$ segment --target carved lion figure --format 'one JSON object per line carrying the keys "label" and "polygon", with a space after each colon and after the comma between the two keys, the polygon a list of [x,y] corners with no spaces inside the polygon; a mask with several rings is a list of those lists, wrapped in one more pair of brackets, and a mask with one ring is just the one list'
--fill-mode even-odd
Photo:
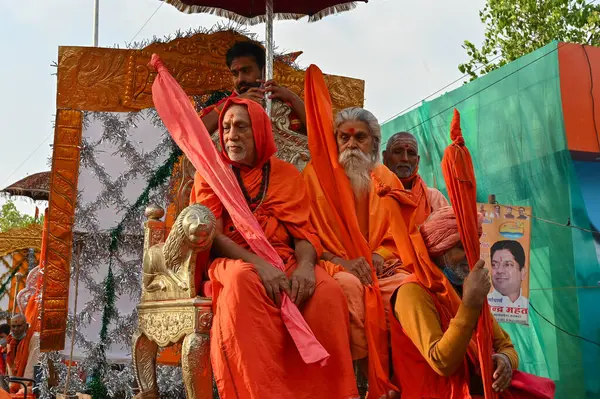
{"label": "carved lion figure", "polygon": [[180,212],[165,242],[151,247],[144,255],[143,268],[143,282],[146,292],[167,291],[173,285],[184,291],[189,290],[189,269],[183,267],[195,253],[202,252],[210,249],[216,232],[216,219],[208,208],[200,204],[195,204],[189,206]]}

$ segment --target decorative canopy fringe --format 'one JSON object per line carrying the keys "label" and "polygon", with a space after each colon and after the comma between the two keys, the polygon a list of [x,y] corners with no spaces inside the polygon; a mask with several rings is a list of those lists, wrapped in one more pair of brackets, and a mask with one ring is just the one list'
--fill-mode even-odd
{"label": "decorative canopy fringe", "polygon": [[[190,14],[195,13],[205,13],[229,19],[236,23],[248,25],[254,25],[266,22],[266,17],[264,14],[252,17],[248,17],[240,15],[225,9],[214,7],[191,5],[186,4],[180,0],[161,0],[177,8],[179,11]],[[278,20],[298,20],[308,15],[310,22],[314,22],[333,14],[348,11],[356,8],[357,2],[348,2],[328,7],[313,14],[279,13],[274,13],[274,18]]]}

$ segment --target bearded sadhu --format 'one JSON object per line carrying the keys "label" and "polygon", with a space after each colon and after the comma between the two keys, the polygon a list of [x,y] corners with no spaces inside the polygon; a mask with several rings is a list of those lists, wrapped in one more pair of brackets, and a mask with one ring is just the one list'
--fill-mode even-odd
{"label": "bearded sadhu", "polygon": [[[276,148],[268,116],[259,104],[248,99],[230,98],[223,107],[219,121],[222,159],[231,166],[247,202],[269,241],[285,264],[286,272],[281,271],[251,251],[249,246],[237,230],[219,198],[198,172],[195,177],[191,203],[201,203],[209,208],[217,219],[217,234],[212,247],[213,260],[209,268],[209,275],[214,287],[213,301],[215,312],[211,335],[211,355],[215,378],[221,398],[358,398],[350,351],[348,311],[342,289],[317,262],[322,252],[320,241],[309,220],[310,206],[303,180],[296,167],[275,157]],[[296,304],[317,339],[331,356],[325,365],[305,364],[284,325],[280,308],[284,292]]]}
{"label": "bearded sadhu", "polygon": [[[7,352],[6,361],[8,369],[8,375],[11,377],[19,377],[29,379],[33,379],[34,375],[34,366],[39,362],[40,346],[39,335],[29,325],[24,315],[20,314],[16,314],[11,320],[11,333],[7,339]],[[20,390],[20,385],[16,384],[11,384],[10,390],[14,393]]]}
{"label": "bearded sadhu", "polygon": [[[445,207],[434,211],[420,228],[421,235],[431,261],[421,263],[421,275],[429,275],[430,286],[413,274],[405,279],[392,298],[394,316],[391,320],[394,379],[401,391],[403,399],[440,398],[469,398],[484,394],[478,364],[477,349],[474,334],[480,312],[491,287],[489,274],[482,259],[470,270],[459,235],[457,220],[451,207]],[[510,386],[513,373],[518,367],[519,358],[508,334],[493,319],[493,389],[500,393]],[[450,283],[452,292],[445,292],[445,280]],[[482,217],[479,221],[480,229]]]}
{"label": "bearded sadhu", "polygon": [[[376,190],[375,181],[383,182],[392,188],[402,189],[402,183],[391,171],[379,162],[379,145],[381,141],[381,131],[378,121],[372,113],[362,108],[347,108],[338,113],[333,123],[333,135],[337,148],[334,158],[326,162],[344,170],[344,176],[351,189],[349,198],[342,198],[344,206],[352,209],[339,218],[331,198],[342,196],[337,187],[323,180],[322,169],[317,163],[323,157],[311,150],[312,159],[303,172],[311,202],[311,220],[316,228],[324,248],[322,259],[338,267],[330,267],[329,271],[341,286],[348,301],[350,317],[352,353],[353,360],[359,361],[360,369],[366,372],[369,360],[376,348],[369,347],[365,325],[366,311],[374,306],[387,309],[391,295],[406,275],[402,272],[400,259],[389,230],[390,216]],[[358,234],[353,234],[350,240],[343,240],[340,231],[351,225],[358,225]],[[380,297],[365,294],[365,287],[373,290],[374,279],[369,261],[374,266]],[[361,245],[368,248],[370,259],[352,254],[360,253]],[[379,350],[387,352],[387,338]],[[309,146],[313,132],[309,129]]]}
{"label": "bearded sadhu", "polygon": [[418,226],[426,220],[430,213],[438,209],[449,205],[448,201],[439,190],[427,186],[421,177],[418,172],[420,159],[418,148],[418,143],[414,135],[408,132],[399,132],[390,137],[383,153],[384,164],[401,180],[405,189],[411,192],[412,199],[416,204],[414,221]]}

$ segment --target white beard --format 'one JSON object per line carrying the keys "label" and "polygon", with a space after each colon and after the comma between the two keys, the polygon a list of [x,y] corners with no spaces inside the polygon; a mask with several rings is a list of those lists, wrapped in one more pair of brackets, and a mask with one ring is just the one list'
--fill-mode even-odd
{"label": "white beard", "polygon": [[344,168],[356,198],[361,198],[368,194],[371,188],[371,172],[376,163],[366,155],[360,149],[347,149],[339,155],[339,162]]}
{"label": "white beard", "polygon": [[236,152],[238,153],[231,152],[226,146],[226,151],[230,160],[234,162],[238,162],[242,161],[246,158],[247,152],[245,148],[243,148],[241,152]]}

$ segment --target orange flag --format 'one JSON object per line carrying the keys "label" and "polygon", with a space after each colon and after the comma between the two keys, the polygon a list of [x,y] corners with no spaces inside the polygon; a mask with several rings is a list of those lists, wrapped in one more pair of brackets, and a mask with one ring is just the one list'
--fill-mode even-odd
{"label": "orange flag", "polygon": [[[338,150],[333,131],[333,113],[330,95],[321,71],[316,65],[310,65],[305,76],[305,100],[308,141],[311,159],[317,174],[320,185],[327,188],[324,192],[331,209],[337,211],[334,216],[340,229],[340,240],[351,258],[363,257],[371,264],[371,253],[366,240],[358,240],[352,238],[362,236],[355,210],[354,197],[345,171],[338,161]],[[366,312],[365,329],[369,352],[369,397],[379,398],[391,390],[397,390],[389,380],[388,332],[384,308],[375,271],[371,265],[372,273],[373,287],[365,287],[365,304]]]}
{"label": "orange flag", "polygon": [[[472,160],[469,152],[465,145],[460,125],[460,115],[455,108],[450,130],[452,143],[446,148],[442,162],[442,169],[452,206],[457,219],[460,237],[463,244],[471,269],[480,258],[480,246],[477,221],[478,215],[476,196],[476,182]],[[487,302],[484,301],[476,332],[476,338],[485,395],[486,399],[495,399],[499,396],[492,388],[492,375],[493,371],[492,354],[492,317]]]}

